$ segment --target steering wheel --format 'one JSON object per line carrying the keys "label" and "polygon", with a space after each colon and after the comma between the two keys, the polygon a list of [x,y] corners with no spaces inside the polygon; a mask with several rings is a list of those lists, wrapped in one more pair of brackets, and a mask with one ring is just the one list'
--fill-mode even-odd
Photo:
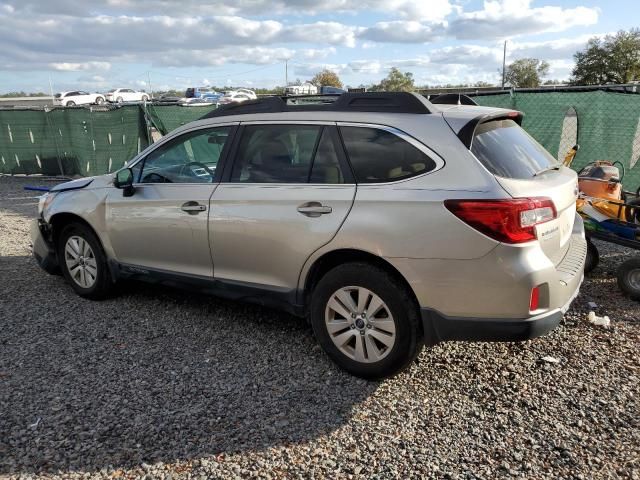
{"label": "steering wheel", "polygon": [[159,174],[155,172],[150,172],[152,173],[147,174],[142,178],[141,182],[144,183],[173,183],[173,181],[167,177]]}
{"label": "steering wheel", "polygon": [[[212,179],[215,176],[214,172],[209,169],[206,165],[200,162],[197,162],[193,161],[195,162],[190,162],[182,165],[180,169],[179,176],[183,176],[185,169],[188,167],[197,166],[195,167],[203,168],[209,175]],[[194,174],[195,174],[192,170],[190,171]],[[198,175],[197,175],[195,176],[202,177]]]}

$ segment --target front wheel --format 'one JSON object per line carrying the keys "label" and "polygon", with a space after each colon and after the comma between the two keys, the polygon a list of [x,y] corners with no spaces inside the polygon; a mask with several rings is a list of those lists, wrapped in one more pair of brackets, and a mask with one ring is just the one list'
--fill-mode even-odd
{"label": "front wheel", "polygon": [[394,375],[405,369],[417,356],[423,345],[419,323],[419,311],[410,294],[400,282],[383,269],[364,263],[349,263],[337,267],[328,272],[315,287],[311,301],[311,323],[318,342],[333,361],[343,369],[352,374],[367,379],[379,379]]}
{"label": "front wheel", "polygon": [[626,261],[618,269],[617,281],[619,288],[631,298],[640,301],[640,256]]}
{"label": "front wheel", "polygon": [[70,102],[67,102],[66,106],[72,107],[70,106],[74,106],[77,104],[73,101],[68,101]]}
{"label": "front wheel", "polygon": [[104,98],[100,97],[97,97],[96,100],[96,104],[98,105],[102,105],[104,102],[105,101]]}
{"label": "front wheel", "polygon": [[121,97],[117,97],[116,101],[117,103],[121,103],[123,102],[123,98]]}
{"label": "front wheel", "polygon": [[103,299],[111,292],[113,285],[109,273],[105,255],[97,238],[90,228],[82,224],[74,223],[65,227],[61,233],[58,243],[58,256],[61,269],[64,277],[78,295],[91,299]]}

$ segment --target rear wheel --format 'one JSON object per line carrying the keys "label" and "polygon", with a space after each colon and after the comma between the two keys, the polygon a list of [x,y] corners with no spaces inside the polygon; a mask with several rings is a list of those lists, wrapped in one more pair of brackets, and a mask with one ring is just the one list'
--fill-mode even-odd
{"label": "rear wheel", "polygon": [[104,99],[103,97],[97,97],[96,100],[96,104],[99,105],[103,104],[105,100]]}
{"label": "rear wheel", "polygon": [[640,301],[640,258],[636,257],[626,261],[622,264],[618,270],[617,280],[619,288],[631,298]]}
{"label": "rear wheel", "polygon": [[324,350],[336,364],[353,375],[368,379],[377,379],[394,375],[405,369],[418,354],[423,346],[420,329],[418,309],[409,293],[399,282],[383,269],[364,263],[350,263],[336,267],[323,276],[314,289],[311,304],[311,321],[315,335]]}
{"label": "rear wheel", "polygon": [[117,97],[116,101],[117,103],[121,103],[123,102],[123,98],[119,96],[120,97]]}
{"label": "rear wheel", "polygon": [[148,100],[148,96],[144,95],[143,95],[141,99],[142,102],[147,102]]}
{"label": "rear wheel", "polygon": [[91,229],[84,225],[78,223],[74,223],[65,227],[61,233],[58,242],[58,255],[61,270],[66,280],[79,296],[92,299],[101,299],[107,297],[113,286],[108,269],[105,255],[97,238]]}
{"label": "rear wheel", "polygon": [[599,263],[599,253],[595,245],[590,241],[592,240],[587,239],[587,253],[585,262],[584,271],[587,274],[596,268]]}
{"label": "rear wheel", "polygon": [[77,104],[73,101],[68,101],[66,105],[67,106],[74,106]]}

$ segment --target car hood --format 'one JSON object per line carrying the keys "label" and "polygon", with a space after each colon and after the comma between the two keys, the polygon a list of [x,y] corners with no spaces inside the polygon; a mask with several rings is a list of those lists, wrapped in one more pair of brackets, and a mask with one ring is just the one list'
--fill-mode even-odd
{"label": "car hood", "polygon": [[113,176],[110,174],[93,177],[86,177],[59,184],[51,188],[49,192],[61,192],[82,189],[91,186],[92,189],[104,187],[111,183]]}

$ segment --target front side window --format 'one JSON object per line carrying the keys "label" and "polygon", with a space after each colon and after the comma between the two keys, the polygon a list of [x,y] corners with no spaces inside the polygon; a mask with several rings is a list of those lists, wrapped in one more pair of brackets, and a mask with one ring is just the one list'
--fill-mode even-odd
{"label": "front side window", "polygon": [[383,129],[366,127],[350,127],[344,126],[340,129],[348,156],[358,183],[375,183],[395,181],[400,180],[433,170],[436,166],[436,162],[426,154],[396,134]]}
{"label": "front side window", "polygon": [[334,140],[330,129],[322,126],[300,125],[253,125],[245,127],[239,146],[231,177],[231,182],[259,183],[344,183],[344,179],[340,166]]}
{"label": "front side window", "polygon": [[216,168],[232,127],[218,127],[216,128],[198,130],[184,134],[161,146],[149,154],[144,161],[140,178],[140,183],[212,183],[216,178]]}

